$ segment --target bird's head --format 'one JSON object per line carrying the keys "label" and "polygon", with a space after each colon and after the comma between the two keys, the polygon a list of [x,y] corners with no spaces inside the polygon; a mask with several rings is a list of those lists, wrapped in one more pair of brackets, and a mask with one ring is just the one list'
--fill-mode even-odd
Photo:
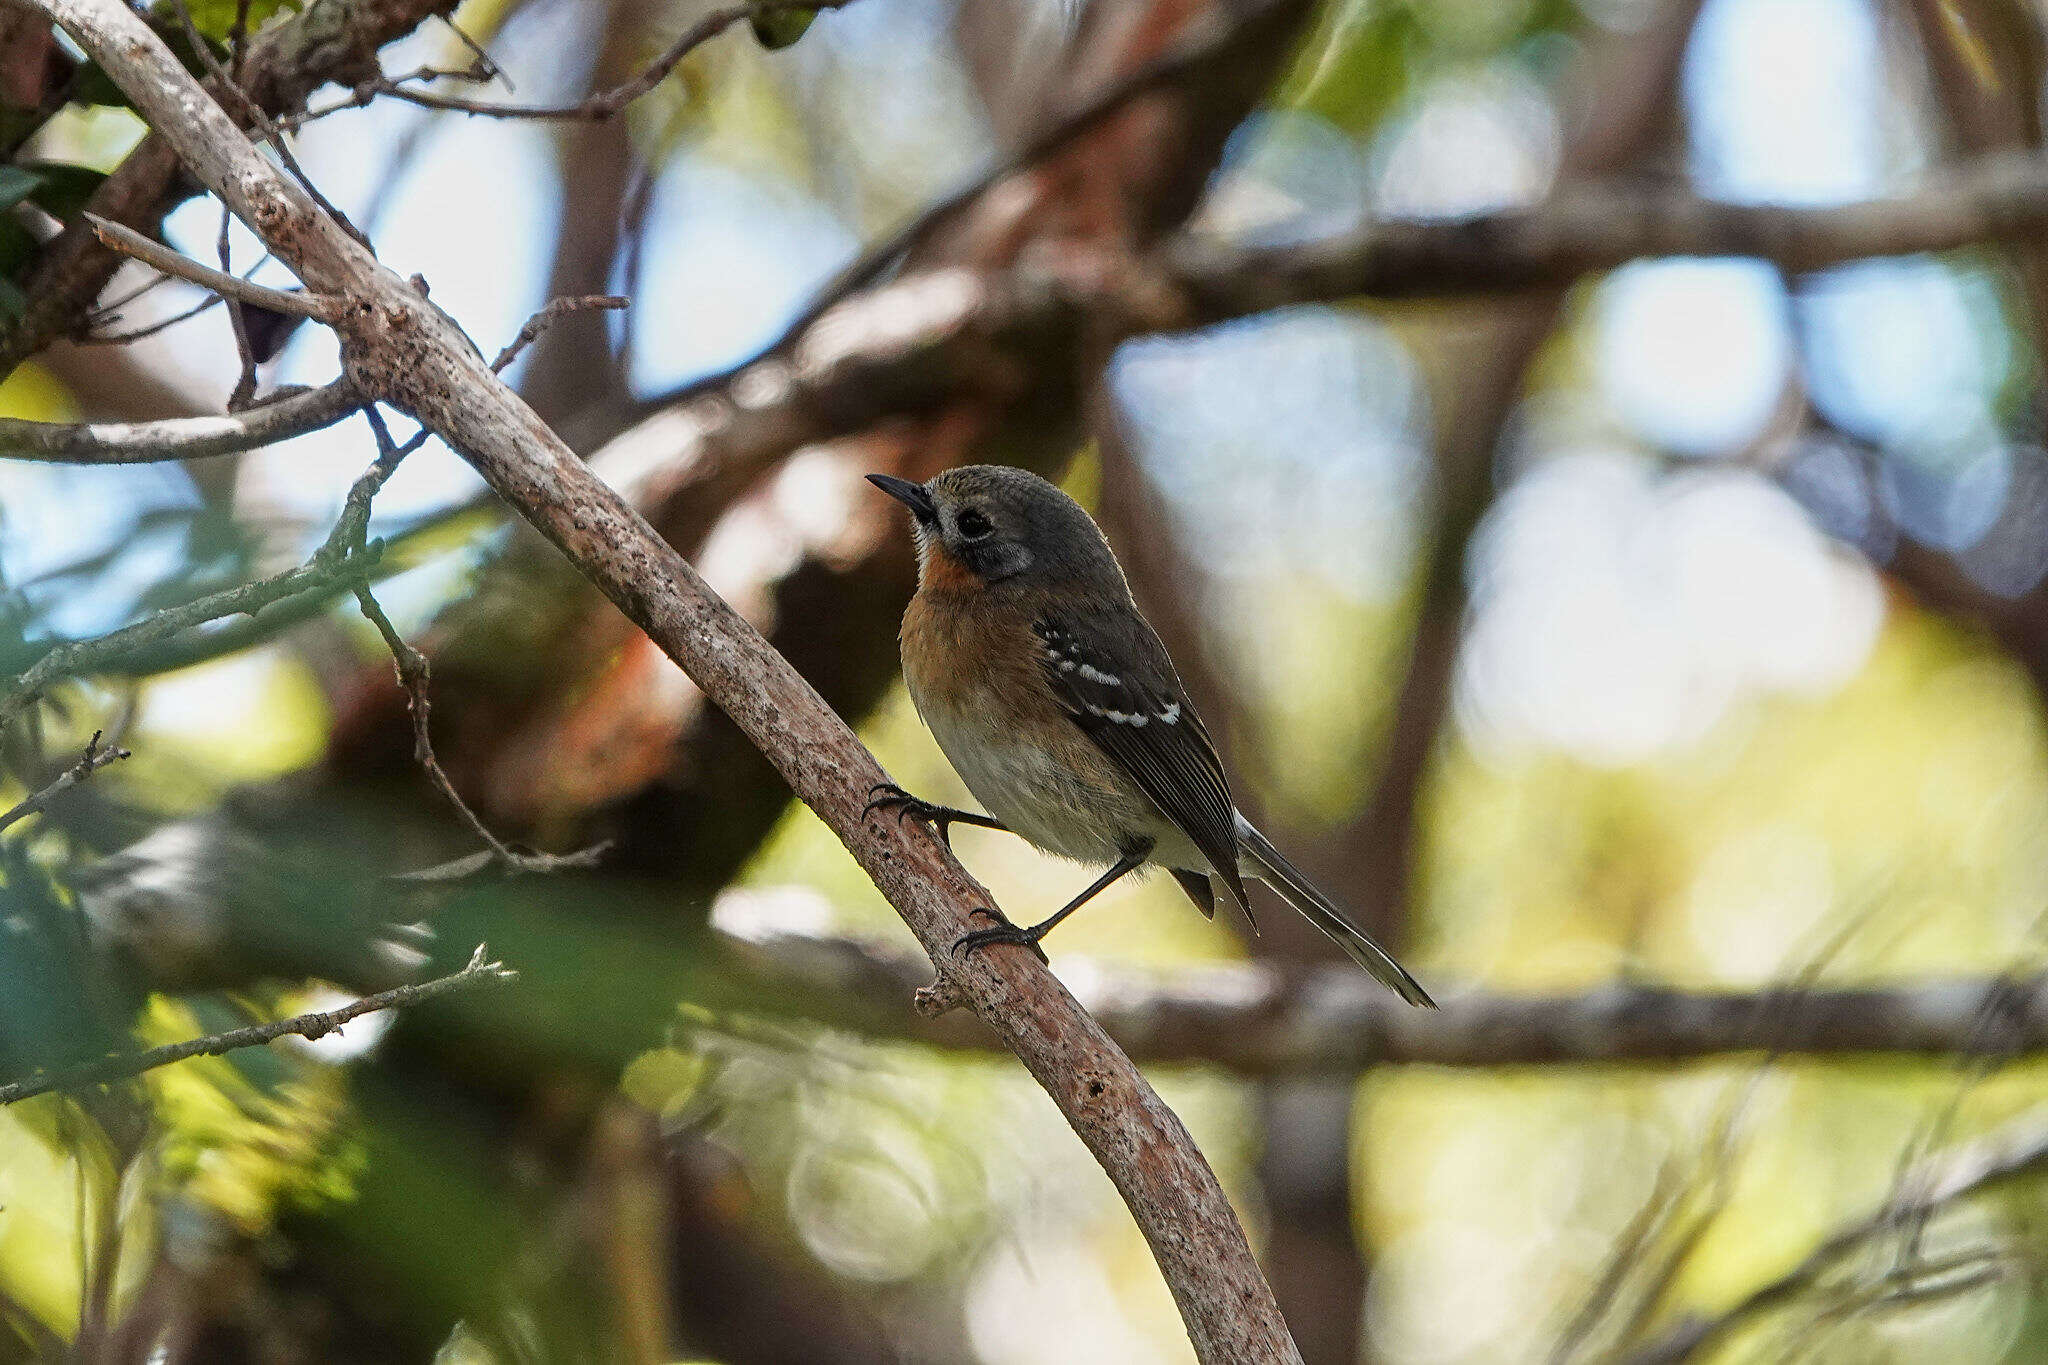
{"label": "bird's head", "polygon": [[993,585],[1069,584],[1088,590],[1125,592],[1122,575],[1102,533],[1082,507],[1050,482],[1026,470],[1003,466],[965,466],[946,471],[923,484],[875,473],[868,479],[912,512],[919,553],[921,586],[931,589]]}

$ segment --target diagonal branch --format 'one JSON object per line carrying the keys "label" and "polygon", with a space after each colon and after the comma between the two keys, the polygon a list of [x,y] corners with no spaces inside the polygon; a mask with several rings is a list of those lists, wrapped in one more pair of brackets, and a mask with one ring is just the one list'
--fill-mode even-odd
{"label": "diagonal branch", "polygon": [[103,246],[147,264],[165,274],[188,281],[228,299],[251,304],[277,312],[326,321],[334,310],[333,301],[319,296],[272,288],[193,260],[121,224],[109,221],[89,212],[83,216]]}
{"label": "diagonal branch", "polygon": [[[271,27],[251,42],[237,76],[252,105],[273,114],[302,108],[310,93],[329,81],[355,81],[374,71],[377,49],[411,31],[429,15],[451,12],[456,0],[320,0],[287,21]],[[119,263],[119,257],[104,250],[82,218],[42,249],[31,277],[23,284],[29,306],[0,332],[0,377],[59,338],[75,333]],[[162,137],[148,137],[95,191],[85,208],[101,217],[146,231],[151,231],[180,190],[179,160]]]}
{"label": "diagonal branch", "polygon": [[1026,952],[990,952],[957,962],[950,949],[987,899],[936,839],[862,812],[867,791],[885,777],[869,753],[808,685],[618,494],[604,484],[492,374],[453,321],[375,259],[262,157],[146,27],[117,0],[37,0],[117,82],[203,184],[220,196],[311,289],[351,300],[338,323],[349,376],[364,392],[406,410],[444,439],[692,677],[753,740],[842,841],[922,940],[953,999],[970,1006],[1003,1036],[1101,1162],[1145,1233],[1203,1362],[1300,1360],[1223,1190],[1178,1119],[1051,974]]}
{"label": "diagonal branch", "polygon": [[117,1056],[0,1085],[0,1107],[54,1091],[74,1091],[136,1076],[143,1072],[199,1056],[216,1056],[294,1035],[317,1041],[363,1015],[416,1004],[474,984],[514,980],[517,972],[487,958],[485,947],[480,944],[463,969],[426,982],[405,985],[358,999],[330,1011],[317,1011],[171,1044],[126,1056]]}
{"label": "diagonal branch", "polygon": [[88,779],[101,768],[132,756],[129,750],[116,746],[101,747],[102,732],[95,731],[80,759],[56,778],[0,815],[0,830],[5,830],[26,817],[44,810],[54,798]]}

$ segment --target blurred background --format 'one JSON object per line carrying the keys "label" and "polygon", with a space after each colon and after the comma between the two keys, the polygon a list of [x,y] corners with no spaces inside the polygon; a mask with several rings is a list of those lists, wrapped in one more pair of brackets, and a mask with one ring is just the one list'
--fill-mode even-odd
{"label": "blurred background", "polygon": [[[299,1361],[1164,1362],[1191,1359],[1172,1301],[1112,1188],[1017,1064],[962,1028],[955,1047],[908,1041],[907,995],[776,973],[774,956],[811,939],[914,952],[902,925],[834,840],[664,659],[494,504],[460,458],[429,441],[377,498],[378,600],[434,663],[434,740],[456,787],[499,838],[561,853],[612,840],[595,870],[394,882],[477,847],[418,766],[386,646],[344,593],[180,634],[57,688],[3,737],[15,800],[69,765],[95,730],[134,752],[1,838],[0,1077],[311,1008],[457,966],[484,940],[520,980],[357,1022],[333,1037],[181,1064],[111,1090],[0,1109],[0,1353],[13,1358]],[[2048,322],[2048,259],[2026,246],[1861,261],[1798,278],[1751,259],[1656,259],[1511,298],[1306,306],[1088,352],[1051,390],[950,442],[900,430],[798,452],[732,487],[698,488],[649,512],[922,796],[968,803],[895,680],[894,624],[912,584],[905,527],[860,473],[1005,459],[1048,471],[1100,516],[1226,751],[1245,803],[1438,992],[1592,992],[1631,982],[1731,991],[2035,973],[2048,901],[2048,468],[2037,335]],[[1894,1195],[1909,1163],[2034,1111],[2039,1061],[1746,1057],[1665,1065],[1415,1067],[1256,1077],[1200,1062],[1147,1066],[1233,1193],[1310,1365],[1625,1359],[1751,1294]],[[769,345],[837,270],[1024,140],[1093,32],[1079,0],[858,0],[776,49],[736,27],[612,121],[506,121],[380,99],[307,123],[293,144],[309,176],[492,354],[551,296],[616,291],[632,306],[561,319],[508,372],[535,408],[614,479],[659,488],[674,396]],[[1591,177],[1748,203],[1826,206],[1911,191],[1940,167],[2041,143],[2044,49],[2034,0],[1326,0],[1247,92],[1179,91],[1229,116],[1175,171],[1202,236],[1265,245],[1528,204]],[[0,462],[0,670],[306,557],[376,448],[361,418],[239,457],[126,468]],[[1674,1360],[2021,1361],[2048,1355],[2048,1201],[2025,1181],[1949,1209]],[[58,421],[220,411],[240,369],[224,309],[115,345],[204,301],[175,281],[119,303],[0,383],[0,415]],[[690,0],[465,0],[453,18],[505,72],[472,98],[569,103],[629,78],[709,7]],[[1173,979],[1246,958],[1291,981],[1329,961],[1305,927],[1201,920],[1165,881],[1116,887],[1049,943],[1054,970],[1081,988],[1107,967]],[[19,159],[110,171],[143,135],[133,111],[73,91],[11,142]],[[966,829],[955,847],[1011,913],[1035,919],[1092,875]],[[333,337],[303,326],[259,372],[265,389],[334,376]],[[390,74],[473,60],[453,28],[430,21],[382,53]],[[212,261],[221,209],[197,195],[164,218],[167,241]],[[237,225],[233,268],[291,284]],[[218,37],[235,7],[193,7]],[[131,265],[101,303],[151,280]]]}

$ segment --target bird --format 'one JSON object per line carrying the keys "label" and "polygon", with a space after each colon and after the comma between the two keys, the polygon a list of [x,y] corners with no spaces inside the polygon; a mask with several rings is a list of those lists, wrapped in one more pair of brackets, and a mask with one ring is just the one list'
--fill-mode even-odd
{"label": "bird", "polygon": [[918,558],[918,587],[905,612],[900,635],[904,680],[918,713],[986,815],[925,801],[891,782],[872,788],[863,818],[879,809],[924,821],[948,844],[953,824],[1009,832],[1050,854],[1108,870],[1049,918],[1026,928],[983,906],[973,912],[995,924],[963,935],[953,946],[962,955],[997,944],[1016,944],[1044,957],[1040,942],[1049,931],[1114,882],[1141,869],[1164,867],[1206,917],[1214,915],[1218,882],[1256,930],[1244,878],[1262,880],[1370,974],[1410,1004],[1435,1009],[1429,994],[1395,958],[1358,927],[1238,810],[1220,757],[1158,635],[1141,614],[1107,538],[1081,505],[1038,474],[1005,465],[952,467],[923,484],[881,473],[868,480],[910,511]]}

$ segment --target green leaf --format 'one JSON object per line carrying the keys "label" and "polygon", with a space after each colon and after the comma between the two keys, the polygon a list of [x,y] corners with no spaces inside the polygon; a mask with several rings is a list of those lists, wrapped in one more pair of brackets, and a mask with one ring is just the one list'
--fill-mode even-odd
{"label": "green leaf", "polygon": [[755,36],[765,49],[776,50],[792,45],[803,36],[817,16],[818,11],[813,9],[788,9],[752,17],[750,21]]}
{"label": "green leaf", "polygon": [[86,166],[54,162],[31,162],[26,166],[42,183],[28,196],[30,200],[58,219],[68,220],[77,216],[106,177],[105,173]]}
{"label": "green leaf", "polygon": [[[208,39],[224,44],[230,35],[238,10],[238,0],[186,0],[194,24]],[[294,0],[249,0],[247,32],[254,34],[270,19],[282,12],[297,12],[302,6]],[[151,6],[151,18],[160,25],[167,22],[174,31],[181,31],[184,25],[175,5],[167,0]]]}
{"label": "green leaf", "polygon": [[0,213],[30,198],[43,183],[42,177],[28,168],[10,164],[0,164]]}

